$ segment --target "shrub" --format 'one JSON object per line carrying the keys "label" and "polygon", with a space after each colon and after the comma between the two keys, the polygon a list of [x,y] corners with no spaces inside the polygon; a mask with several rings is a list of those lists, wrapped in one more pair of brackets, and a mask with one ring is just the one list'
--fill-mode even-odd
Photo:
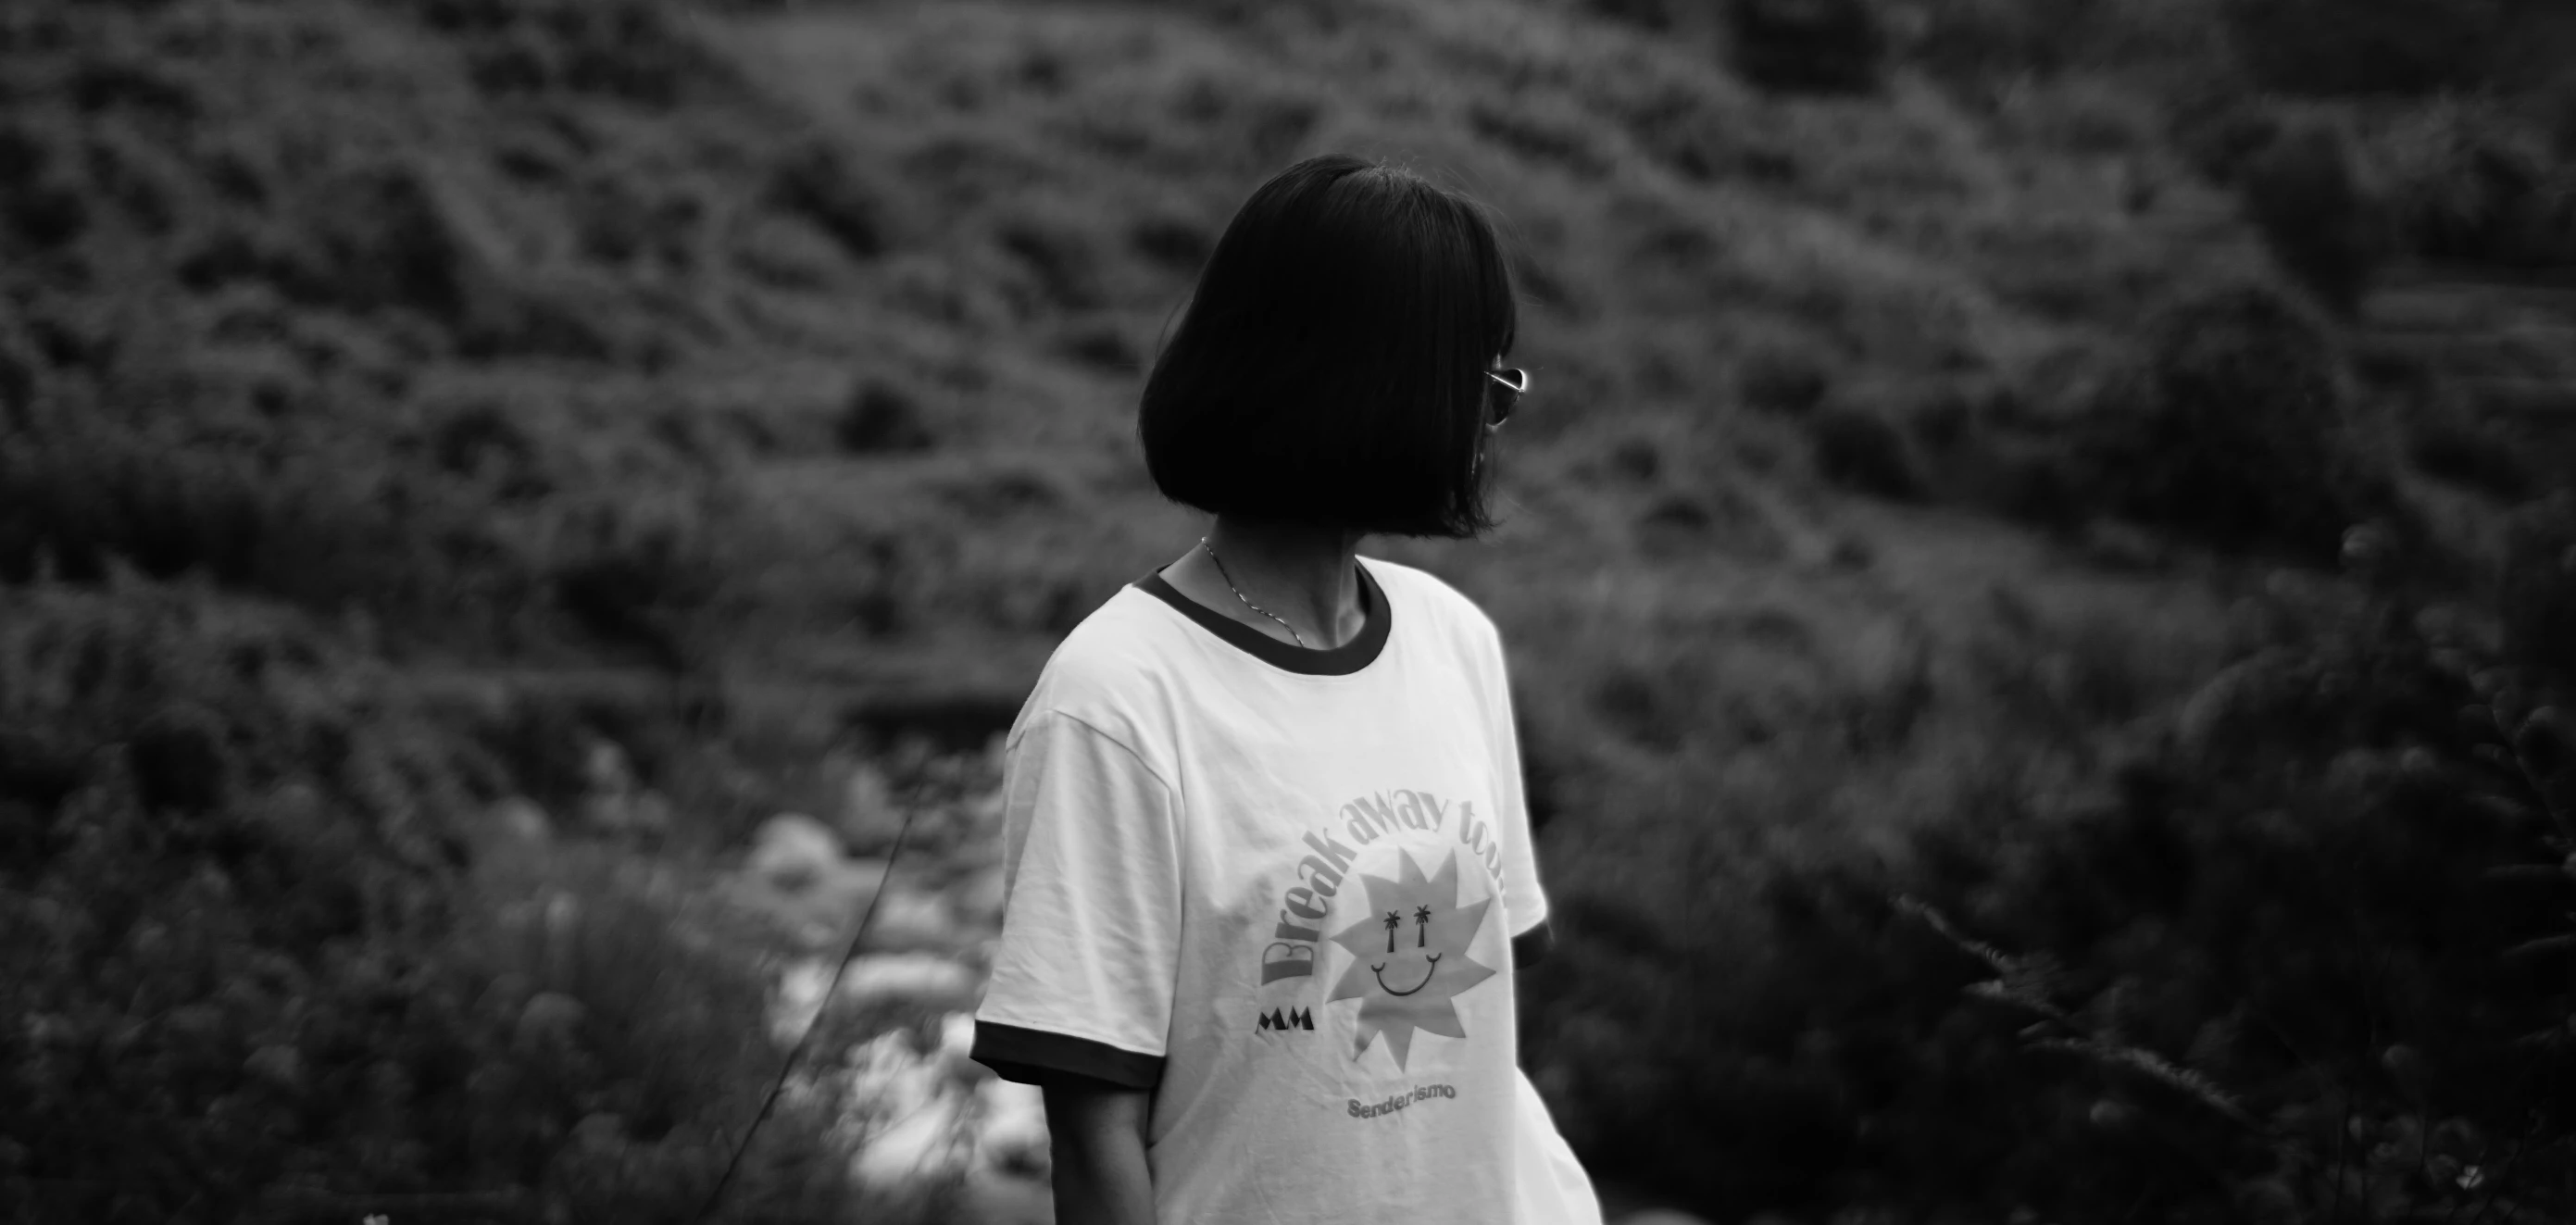
{"label": "shrub", "polygon": [[[2135,742],[2092,796],[2067,796],[2044,759],[2008,754],[1960,764],[1944,816],[1911,826],[1903,853],[1874,865],[1853,853],[1801,854],[1754,831],[1833,807],[1824,797],[1729,784],[1678,793],[1586,830],[1577,865],[1619,857],[1619,874],[1560,873],[1561,948],[1532,971],[1531,1063],[1597,1171],[1633,1180],[1708,1216],[1898,1204],[1929,1219],[2325,1219],[2358,1196],[2382,1211],[2474,1216],[2508,1199],[2536,1216],[2560,1215],[2574,1149],[2552,1095],[2570,1072],[2565,977],[2516,965],[2563,940],[2565,886],[2543,796],[2576,797],[2576,736],[2531,730],[2555,716],[2527,711],[2540,687],[2484,678],[2524,673],[2529,655],[2488,656],[2439,630],[2450,614],[2410,615],[2350,588],[2274,598],[2279,625],[2257,682],[2230,686],[2225,730]],[[2136,697],[2119,684],[2062,711],[2073,725],[2122,717]]]}
{"label": "shrub", "polygon": [[1758,411],[1794,416],[1805,415],[1823,401],[1830,388],[1829,377],[1820,361],[1804,352],[1778,345],[1758,348],[1743,359],[1737,373],[1737,391],[1745,405]]}
{"label": "shrub", "polygon": [[599,641],[639,650],[665,672],[686,673],[698,662],[692,634],[694,615],[716,597],[723,580],[720,534],[709,525],[705,506],[687,499],[658,504],[629,498],[574,507],[566,517],[558,554],[547,563],[547,578],[556,605]]}
{"label": "shrub", "polygon": [[1058,343],[1065,356],[1100,371],[1120,375],[1141,374],[1144,369],[1144,358],[1122,328],[1111,322],[1099,321],[1071,328]]}
{"label": "shrub", "polygon": [[2425,474],[2506,500],[2520,499],[2534,493],[2535,475],[2522,450],[2508,437],[2496,431],[2448,419],[2436,419],[2410,425],[2405,442],[2410,461]]}
{"label": "shrub", "polygon": [[774,207],[805,220],[830,237],[852,258],[869,259],[882,253],[885,247],[883,211],[875,193],[860,177],[840,148],[817,138],[798,145],[772,168],[766,199]]}
{"label": "shrub", "polygon": [[[684,1220],[695,1211],[775,1060],[763,1039],[763,985],[749,965],[687,936],[674,901],[576,849],[489,846],[466,814],[505,783],[505,768],[429,714],[402,679],[350,656],[294,615],[205,593],[128,583],[113,593],[0,587],[0,915],[0,1010],[19,1020],[0,1052],[0,1215],[31,1220],[202,1221],[361,1214],[386,1197],[434,1194],[508,1218]],[[754,1177],[728,1206],[769,1219],[831,1219],[842,1192],[829,1178]],[[783,1118],[763,1138],[769,1161],[821,1149],[821,1121]]]}
{"label": "shrub", "polygon": [[2253,157],[2271,146],[2281,134],[2284,122],[2271,110],[2232,91],[2210,88],[2178,98],[2169,108],[2168,135],[2177,151],[2197,173],[2214,183],[2235,186]]}
{"label": "shrub", "polygon": [[303,300],[362,309],[400,306],[442,321],[460,322],[468,308],[473,279],[490,253],[476,250],[476,238],[423,170],[398,164],[355,168],[326,178],[314,187],[309,228],[295,236],[291,265],[279,270],[281,287]]}
{"label": "shrub", "polygon": [[1105,294],[1103,262],[1090,239],[1076,228],[1059,223],[1025,218],[1004,224],[996,233],[1000,248],[1020,264],[1034,283],[1037,299],[1054,310],[1083,311],[1101,305]]}
{"label": "shrub", "polygon": [[2377,176],[2379,205],[2389,214],[2396,241],[2411,253],[2437,259],[2546,264],[2576,260],[2576,213],[2565,202],[2576,195],[2576,176],[2556,156],[2547,132],[2500,106],[2443,98],[2409,109],[2374,135],[2369,147]]}
{"label": "shrub", "polygon": [[2576,625],[2576,493],[2561,490],[2545,500],[2524,506],[2509,522],[2505,549],[2498,574],[2502,627],[2509,652],[2561,687],[2576,691],[2576,635],[2568,628]]}
{"label": "shrub", "polygon": [[1647,31],[1661,32],[1671,30],[1676,22],[1672,0],[1583,0],[1582,9],[1611,21],[1638,27]]}
{"label": "shrub", "polygon": [[2203,294],[2166,308],[2150,322],[2146,356],[2137,368],[2107,386],[2082,427],[2074,490],[2102,509],[2169,526],[2215,544],[2279,549],[2311,559],[2333,559],[2348,524],[2399,510],[2388,475],[2356,442],[2346,417],[2341,354],[2325,328],[2276,292],[2257,286],[2237,286]]}
{"label": "shrub", "polygon": [[934,440],[915,399],[908,393],[879,379],[869,378],[858,382],[835,424],[835,439],[844,452],[858,454],[917,451],[932,447]]}
{"label": "shrub", "polygon": [[2283,269],[2332,309],[2347,314],[2355,310],[2380,253],[2381,243],[2372,213],[2358,187],[2346,142],[2334,131],[2321,125],[2309,125],[2286,131],[2249,159],[2242,169],[2241,189],[2247,213]]}
{"label": "shrub", "polygon": [[668,106],[683,99],[692,88],[721,78],[723,63],[689,38],[682,23],[658,0],[540,0],[536,3],[513,3],[506,0],[413,0],[413,8],[432,27],[459,37],[468,47],[472,80],[488,92],[508,93],[560,88],[654,106]]}
{"label": "shrub", "polygon": [[1596,682],[1590,695],[1592,710],[1606,727],[1639,746],[1666,752],[1679,748],[1692,720],[1690,716],[1691,700],[1677,677],[1668,671],[1659,673],[1625,666],[1609,670]]}
{"label": "shrub", "polygon": [[2288,92],[2323,95],[2419,93],[2473,81],[2490,63],[2493,40],[2503,27],[2504,6],[2496,0],[2232,0],[2224,10],[2225,26],[2238,57],[2261,86]]}
{"label": "shrub", "polygon": [[1176,273],[1195,276],[1213,247],[1214,238],[1201,223],[1187,218],[1168,216],[1152,216],[1137,221],[1129,230],[1129,243],[1134,250],[1152,262]]}
{"label": "shrub", "polygon": [[1903,435],[1883,417],[1873,412],[1838,408],[1816,415],[1808,424],[1817,473],[1830,483],[1881,498],[1906,501],[1923,496],[1923,484]]}
{"label": "shrub", "polygon": [[1716,524],[1710,511],[1701,501],[1686,494],[1672,493],[1657,498],[1635,518],[1636,535],[1642,550],[1649,556],[1670,557],[1685,555],[1703,542]]}
{"label": "shrub", "polygon": [[56,422],[59,428],[13,439],[0,452],[0,577],[24,579],[35,572],[40,555],[67,577],[93,581],[105,575],[113,557],[160,578],[195,572],[216,580],[325,604],[356,596],[388,606],[431,568],[414,563],[416,543],[386,519],[377,459],[352,450],[338,452],[283,481],[254,457],[179,446],[173,440],[96,423]]}
{"label": "shrub", "polygon": [[1725,16],[1734,66],[1747,80],[1765,88],[1795,92],[1838,93],[1869,92],[1878,86],[1886,44],[1876,12],[1866,0],[1728,0]]}
{"label": "shrub", "polygon": [[1721,92],[1701,82],[1667,81],[1640,91],[1618,108],[1618,117],[1633,141],[1655,161],[1693,183],[1736,175],[1756,183],[1786,185],[1798,183],[1808,170],[1801,151],[1772,131],[1744,129],[1741,117]]}
{"label": "shrub", "polygon": [[1947,78],[1962,81],[1992,81],[2023,73],[2052,78],[2069,65],[2079,47],[2086,24],[2100,22],[2102,5],[2067,1],[2032,3],[2015,0],[1945,0],[1920,7],[1920,26],[1905,46],[1909,56]]}

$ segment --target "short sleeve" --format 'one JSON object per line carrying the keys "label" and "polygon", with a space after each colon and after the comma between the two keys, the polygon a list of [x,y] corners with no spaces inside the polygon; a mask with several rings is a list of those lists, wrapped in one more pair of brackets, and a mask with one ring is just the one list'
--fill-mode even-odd
{"label": "short sleeve", "polygon": [[1489,705],[1490,737],[1495,748],[1498,795],[1497,825],[1502,838],[1502,890],[1511,936],[1520,937],[1531,933],[1547,920],[1548,904],[1538,876],[1527,811],[1524,777],[1506,665],[1498,637],[1489,634],[1482,664],[1488,671],[1482,687]]}
{"label": "short sleeve", "polygon": [[1006,1079],[1041,1084],[1060,1079],[1081,1078],[1144,1089],[1159,1082],[1170,1020],[1180,934],[1180,877],[1174,800],[1168,785],[1126,746],[1070,715],[1045,711],[1032,716],[1006,749],[1004,796],[1006,900],[1003,925],[984,998],[978,1008],[972,1056]]}

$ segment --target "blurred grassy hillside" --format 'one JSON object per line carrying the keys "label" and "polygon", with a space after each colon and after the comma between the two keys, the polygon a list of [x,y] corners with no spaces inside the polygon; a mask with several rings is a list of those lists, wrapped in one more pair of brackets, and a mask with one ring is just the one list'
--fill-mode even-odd
{"label": "blurred grassy hillside", "polygon": [[[2546,300],[2495,342],[2501,290],[2424,268],[2541,269],[2576,262],[2576,97],[2549,5],[2375,0],[2359,18],[2309,1],[1325,0],[1008,4],[601,0],[19,0],[0,20],[0,931],[8,934],[0,1168],[14,1199],[102,1219],[210,1219],[401,1191],[425,1211],[502,1212],[461,1188],[545,1188],[551,1203],[681,1215],[770,1066],[726,1045],[757,1028],[755,986],[710,963],[698,1012],[648,1025],[664,986],[627,985],[621,1034],[566,1071],[488,950],[497,800],[575,807],[603,742],[670,804],[654,852],[700,866],[815,788],[815,761],[903,729],[963,749],[998,727],[1064,630],[1197,534],[1146,480],[1130,424],[1142,374],[1231,207],[1275,168],[1324,149],[1396,159],[1487,201],[1510,238],[1536,392],[1509,432],[1499,534],[1475,545],[1372,544],[1451,578],[1506,632],[1567,956],[1532,979],[1530,1063],[1596,1169],[1714,1213],[1869,1202],[2082,1213],[2109,1191],[2070,1174],[2135,1153],[2033,1149],[2099,1094],[2014,1067],[1884,908],[1894,884],[2009,878],[1987,916],[2034,940],[2062,931],[2033,863],[2092,850],[1995,851],[2023,831],[2252,776],[2209,753],[2212,678],[2334,671],[2299,652],[2339,642],[2419,705],[2475,697],[2380,632],[2435,602],[2548,676],[2564,589],[2490,581],[2512,558],[2557,558],[2547,495],[2575,464]],[[636,1120],[669,1194],[583,1162],[573,1125],[605,1112]],[[2475,748],[2404,709],[2283,754]],[[1944,1140],[1921,1093],[2028,1087]],[[765,1179],[755,1213],[828,1212],[832,1192],[791,1169]],[[691,962],[686,928],[642,924],[634,956]],[[2430,300],[2468,340],[2400,332]],[[2233,1195],[2118,1185],[2167,1210]],[[2219,938],[2182,918],[2122,950]],[[162,1156],[133,1178],[122,1138],[150,1135]]]}

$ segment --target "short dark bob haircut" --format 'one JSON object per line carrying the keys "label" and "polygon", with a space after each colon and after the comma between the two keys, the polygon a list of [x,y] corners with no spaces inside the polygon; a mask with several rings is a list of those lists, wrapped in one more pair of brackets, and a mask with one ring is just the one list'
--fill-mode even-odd
{"label": "short dark bob haircut", "polygon": [[1404,169],[1330,154],[1291,165],[1252,193],[1216,244],[1182,320],[1146,380],[1138,422],[1149,473],[1165,497],[1219,515],[1309,523],[1369,534],[1465,538],[1492,526],[1485,506],[1488,370],[1515,342],[1516,302],[1494,228],[1477,205]]}

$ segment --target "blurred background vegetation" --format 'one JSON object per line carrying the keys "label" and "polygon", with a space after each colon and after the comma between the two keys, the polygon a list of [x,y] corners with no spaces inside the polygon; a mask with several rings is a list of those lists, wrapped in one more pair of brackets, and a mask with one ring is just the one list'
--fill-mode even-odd
{"label": "blurred background vegetation", "polygon": [[[888,814],[915,814],[909,944],[974,957],[935,917],[990,909],[987,743],[1062,632],[1195,534],[1145,479],[1130,425],[1141,372],[1231,208],[1271,170],[1324,149],[1397,159],[1490,202],[1509,232],[1538,392],[1509,434],[1501,531],[1485,543],[1373,545],[1450,578],[1494,613],[1509,642],[1561,948],[1523,978],[1526,1064],[1613,1198],[1736,1221],[2576,1220],[2569,1056],[2576,1009],[2576,330],[2576,13],[2550,0],[1322,0],[1009,3],[743,0],[15,0],[0,24],[0,1213],[40,1221],[695,1219],[777,1072],[780,967],[835,941],[720,905],[763,817],[817,811],[857,855],[884,853]],[[893,1200],[850,1168],[846,1103],[809,1083],[782,1099],[716,1208],[721,1220],[983,1219],[990,1206],[917,1179]],[[917,997],[838,1034],[937,1026]]]}

